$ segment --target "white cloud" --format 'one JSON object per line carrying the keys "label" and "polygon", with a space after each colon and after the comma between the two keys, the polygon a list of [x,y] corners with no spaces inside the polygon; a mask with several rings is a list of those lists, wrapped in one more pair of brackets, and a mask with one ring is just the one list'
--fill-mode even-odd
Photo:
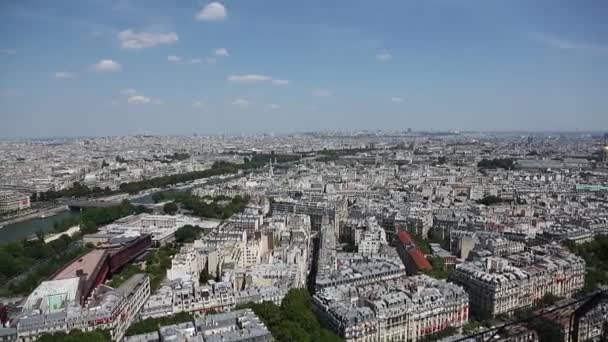
{"label": "white cloud", "polygon": [[227,49],[223,48],[219,48],[214,50],[214,55],[220,57],[225,57],[229,56]]}
{"label": "white cloud", "polygon": [[161,99],[148,97],[138,93],[135,89],[131,88],[127,88],[120,91],[121,95],[126,96],[127,98],[127,103],[137,105],[146,104],[150,103],[160,105],[164,103]]}
{"label": "white cloud", "polygon": [[269,104],[268,103],[267,108],[272,110],[276,110],[280,109],[280,106],[276,104]]}
{"label": "white cloud", "polygon": [[193,103],[193,107],[199,109],[205,109],[206,107],[206,103],[203,101],[197,101]]}
{"label": "white cloud", "polygon": [[13,49],[1,49],[0,52],[0,54],[11,55],[13,55],[17,53],[17,51]]}
{"label": "white cloud", "polygon": [[557,38],[540,33],[533,33],[532,37],[542,43],[548,46],[555,48],[567,50],[583,50],[592,52],[597,53],[608,53],[608,45],[590,44],[588,43],[576,42],[559,38]]}
{"label": "white cloud", "polygon": [[92,69],[96,71],[103,72],[116,72],[121,70],[122,66],[118,63],[114,61],[109,59],[105,59],[100,61],[92,66]]}
{"label": "white cloud", "polygon": [[75,73],[70,72],[66,71],[58,71],[60,72],[56,72],[51,75],[52,78],[64,80],[70,79],[74,79],[78,78],[78,75]]}
{"label": "white cloud", "polygon": [[392,97],[391,100],[391,102],[397,103],[401,103],[404,102],[404,99],[400,97]]}
{"label": "white cloud", "polygon": [[137,94],[137,91],[135,89],[131,88],[125,88],[127,89],[122,89],[120,92],[121,95],[128,96],[132,96]]}
{"label": "white cloud", "polygon": [[388,61],[392,59],[392,55],[390,53],[384,52],[376,55],[376,59],[379,61]]}
{"label": "white cloud", "polygon": [[212,57],[200,58],[195,58],[185,59],[181,57],[172,55],[167,57],[167,61],[171,63],[180,64],[200,64],[204,63],[209,64],[214,64],[216,63],[216,59]]}
{"label": "white cloud", "polygon": [[171,63],[180,63],[182,61],[181,57],[173,55],[171,55],[167,57],[167,61]]}
{"label": "white cloud", "polygon": [[247,108],[251,105],[254,104],[250,101],[242,98],[236,98],[231,104],[238,107],[243,108]]}
{"label": "white cloud", "polygon": [[195,16],[196,20],[211,21],[218,21],[226,19],[227,13],[226,8],[222,4],[218,2],[213,2],[208,4]]}
{"label": "white cloud", "polygon": [[179,37],[175,32],[163,33],[135,32],[131,30],[126,30],[118,33],[117,36],[121,43],[121,47],[125,49],[139,49],[148,48],[163,44],[172,44],[178,41]]}
{"label": "white cloud", "polygon": [[272,80],[272,78],[268,76],[262,75],[250,74],[246,74],[248,75],[232,75],[227,78],[228,82],[234,83],[243,84],[262,83],[267,82]]}
{"label": "white cloud", "polygon": [[151,102],[151,99],[145,96],[141,95],[133,95],[135,96],[130,96],[127,100],[128,103],[131,104],[146,104]]}
{"label": "white cloud", "polygon": [[285,86],[289,85],[290,81],[281,79],[274,79],[271,77],[266,75],[250,74],[246,74],[244,75],[232,75],[228,76],[227,81],[231,83],[240,84],[250,84],[269,83],[276,86]]}
{"label": "white cloud", "polygon": [[329,97],[333,95],[333,91],[326,89],[317,89],[313,91],[313,95],[315,96],[322,97]]}
{"label": "white cloud", "polygon": [[274,79],[271,81],[273,85],[278,86],[285,86],[289,85],[290,81],[288,80]]}

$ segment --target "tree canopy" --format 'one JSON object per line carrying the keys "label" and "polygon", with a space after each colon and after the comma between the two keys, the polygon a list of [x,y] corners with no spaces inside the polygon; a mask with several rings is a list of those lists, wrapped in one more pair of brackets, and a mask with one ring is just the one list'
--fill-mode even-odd
{"label": "tree canopy", "polygon": [[178,211],[178,207],[176,203],[172,202],[168,202],[170,203],[166,203],[163,207],[163,212],[166,214],[170,215],[174,215]]}
{"label": "tree canopy", "polygon": [[173,201],[181,204],[183,209],[192,211],[193,215],[207,218],[226,219],[243,210],[249,201],[249,197],[243,197],[238,195],[232,198],[224,196],[208,197],[200,197],[184,192],[159,192],[153,195],[153,200],[156,202],[167,200],[173,200]]}
{"label": "tree canopy", "polygon": [[510,158],[499,158],[495,159],[483,159],[476,165],[481,169],[494,169],[501,168],[506,170],[510,170],[514,168],[515,164],[515,160]]}
{"label": "tree canopy", "polygon": [[582,291],[585,292],[589,292],[595,290],[600,285],[608,285],[608,236],[596,236],[594,240],[583,244],[576,244],[572,242],[567,242],[566,245],[570,251],[578,255],[584,259],[586,263],[586,268],[585,285]]}
{"label": "tree canopy", "polygon": [[320,341],[335,342],[342,341],[342,339],[330,331],[322,327],[320,323],[315,316],[311,308],[311,301],[310,296],[305,289],[291,289],[284,298],[280,306],[278,306],[270,302],[265,302],[258,304],[250,303],[245,306],[250,307],[260,318],[270,330],[274,338],[280,342],[309,342]]}
{"label": "tree canopy", "polygon": [[108,331],[102,330],[95,330],[88,332],[83,332],[79,330],[72,330],[67,334],[64,332],[58,332],[50,334],[46,333],[42,334],[36,341],[41,342],[78,342],[82,341],[93,342],[100,342],[111,341],[110,335]]}

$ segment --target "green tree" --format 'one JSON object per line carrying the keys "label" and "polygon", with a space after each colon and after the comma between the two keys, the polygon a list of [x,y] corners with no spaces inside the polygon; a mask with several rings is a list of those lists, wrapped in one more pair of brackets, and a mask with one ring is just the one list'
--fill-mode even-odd
{"label": "green tree", "polygon": [[174,215],[178,210],[176,203],[172,202],[171,202],[164,204],[163,209],[164,213],[170,215]]}

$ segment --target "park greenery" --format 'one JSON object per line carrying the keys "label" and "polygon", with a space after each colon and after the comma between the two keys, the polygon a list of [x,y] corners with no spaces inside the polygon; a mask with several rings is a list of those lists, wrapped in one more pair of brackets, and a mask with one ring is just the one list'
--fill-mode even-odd
{"label": "park greenery", "polygon": [[280,163],[297,161],[301,157],[294,155],[280,155],[272,153],[270,154],[255,154],[248,158],[244,158],[244,163],[238,164],[222,161],[216,161],[210,169],[172,175],[157,177],[145,180],[128,183],[124,183],[120,185],[120,189],[124,192],[132,194],[137,193],[143,190],[154,188],[162,188],[173,185],[210,177],[231,174],[235,174],[242,170],[246,171],[261,168],[267,165],[271,159]]}
{"label": "park greenery", "polygon": [[186,225],[181,227],[175,232],[174,237],[176,243],[191,243],[200,236],[204,229],[198,226]]}
{"label": "park greenery", "polygon": [[431,265],[433,269],[426,271],[422,271],[426,274],[436,279],[447,279],[448,277],[449,271],[447,267],[441,258],[436,256],[428,256],[427,258]]}
{"label": "park greenery", "polygon": [[[210,169],[157,177],[144,180],[126,183],[122,183],[118,190],[112,190],[108,187],[103,188],[97,187],[90,188],[87,186],[78,182],[69,188],[57,191],[53,190],[32,194],[31,201],[49,201],[61,198],[95,197],[108,196],[123,192],[134,194],[144,190],[155,188],[162,188],[182,183],[210,177],[232,174],[236,174],[241,170],[247,171],[265,167],[271,159],[279,163],[291,162],[298,161],[301,157],[297,155],[285,155],[270,153],[272,154],[255,154],[244,158],[244,163],[238,164],[222,161],[215,162]],[[185,153],[175,153],[172,155],[166,155],[161,158],[167,161],[172,161],[188,159],[190,156]],[[127,161],[118,156],[117,161],[125,162]]]}
{"label": "park greenery", "polygon": [[172,325],[187,322],[193,322],[193,316],[189,313],[185,312],[181,312],[174,315],[161,317],[157,318],[149,318],[132,324],[126,332],[124,336],[130,336],[148,333],[158,331],[159,327],[162,326]]}
{"label": "park greenery", "polygon": [[[39,239],[15,241],[0,247],[0,283],[4,285],[0,290],[0,296],[20,295],[27,294],[37,287],[40,282],[53,274],[69,261],[90,250],[90,246],[83,246],[73,243],[76,239],[64,234],[57,239],[46,244],[42,239]],[[20,278],[9,282],[10,279],[21,274],[25,275]]]}
{"label": "park greenery", "polygon": [[271,302],[253,303],[237,306],[237,309],[250,308],[256,313],[269,329],[275,339],[280,342],[305,342],[322,341],[326,342],[339,341],[343,340],[328,329],[323,328],[313,312],[311,308],[311,297],[305,289],[291,289],[283,299],[281,305],[278,306]]}
{"label": "park greenery", "polygon": [[434,256],[432,254],[430,243],[439,243],[443,249],[449,249],[449,237],[442,238],[440,232],[438,232],[434,229],[430,229],[426,239],[420,235],[412,233],[410,235],[414,243],[421,251],[426,256],[432,267],[432,270],[424,271],[425,274],[437,279],[447,279],[449,272],[449,270],[447,266],[440,257]]}
{"label": "park greenery", "polygon": [[178,205],[173,202],[169,202],[163,205],[163,212],[166,214],[170,215],[174,215],[176,214],[178,210]]}
{"label": "park greenery", "polygon": [[481,204],[488,206],[490,206],[494,204],[507,203],[512,202],[509,200],[505,200],[500,197],[492,195],[488,195],[479,200],[476,201],[476,203]]}
{"label": "park greenery", "polygon": [[172,246],[174,245],[167,244],[155,250],[148,255],[145,262],[145,266],[143,270],[138,265],[131,264],[123,268],[119,273],[113,274],[109,286],[117,288],[132,276],[138,273],[145,273],[149,275],[150,279],[150,286],[152,291],[156,291],[160,286],[166,275],[167,269],[171,267],[171,259],[179,250],[179,245]]}
{"label": "park greenery", "polygon": [[[11,282],[6,286],[0,289],[0,294],[25,294],[33,290],[40,282],[53,274],[69,261],[90,250],[91,246],[82,246],[76,242],[81,238],[80,234],[71,237],[66,234],[61,235],[58,239],[45,244],[42,233],[34,239],[25,239],[11,242],[0,247],[0,284],[6,285],[9,279],[19,275],[24,275],[23,277]],[[102,208],[85,209],[80,218],[81,234],[88,234],[97,232],[97,226],[110,223],[120,218],[145,211],[143,207],[133,206],[127,200],[118,205]],[[79,224],[70,220],[69,224]]]}
{"label": "park greenery", "polygon": [[452,327],[448,327],[442,330],[441,330],[429,335],[427,335],[418,340],[418,341],[423,342],[431,342],[440,340],[447,337],[455,335],[458,332],[456,328]]}
{"label": "park greenery", "polygon": [[588,293],[597,289],[599,285],[608,285],[608,236],[596,236],[595,239],[589,242],[581,244],[576,244],[573,242],[567,242],[566,245],[571,252],[585,259],[586,265],[585,286],[583,288],[582,293]]}
{"label": "park greenery", "polygon": [[83,341],[92,342],[100,342],[111,341],[110,335],[108,331],[104,330],[95,330],[88,332],[83,332],[80,330],[73,330],[68,333],[63,332],[47,333],[41,334],[36,341],[41,342],[79,342]]}
{"label": "park greenery", "polygon": [[234,214],[242,211],[245,207],[249,200],[248,196],[243,197],[238,195],[232,198],[224,196],[209,197],[211,196],[200,197],[184,192],[158,192],[153,195],[153,200],[156,202],[171,200],[177,203],[181,204],[182,208],[191,211],[193,215],[206,218],[225,219],[229,218]]}
{"label": "park greenery", "polygon": [[480,161],[477,163],[478,168],[483,169],[495,169],[502,168],[500,169],[510,170],[514,168],[515,164],[515,160],[510,158],[506,158],[486,159],[485,158]]}
{"label": "park greenery", "polygon": [[49,201],[61,198],[84,197],[96,197],[112,195],[118,193],[112,190],[108,187],[104,188],[96,187],[91,188],[76,181],[72,187],[57,191],[51,190],[45,192],[35,193],[31,196],[31,202],[42,201]]}
{"label": "park greenery", "polygon": [[174,152],[176,153],[159,156],[154,156],[154,160],[159,161],[162,163],[171,163],[177,161],[181,161],[186,160],[190,158],[190,156],[188,153]]}

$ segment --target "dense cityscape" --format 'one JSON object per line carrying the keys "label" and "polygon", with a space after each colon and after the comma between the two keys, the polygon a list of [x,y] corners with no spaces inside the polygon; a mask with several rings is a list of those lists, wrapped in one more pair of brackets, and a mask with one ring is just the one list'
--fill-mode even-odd
{"label": "dense cityscape", "polygon": [[608,1],[518,0],[499,1],[477,0],[77,0],[0,0],[0,342],[608,342],[608,16]]}
{"label": "dense cityscape", "polygon": [[219,136],[126,136],[122,137],[8,140],[0,143],[1,232],[31,221],[39,230],[3,237],[0,253],[1,339],[7,341],[259,341],[575,341],[605,341],[608,323],[608,133],[520,133],[420,132],[398,131],[319,132],[283,135]]}

